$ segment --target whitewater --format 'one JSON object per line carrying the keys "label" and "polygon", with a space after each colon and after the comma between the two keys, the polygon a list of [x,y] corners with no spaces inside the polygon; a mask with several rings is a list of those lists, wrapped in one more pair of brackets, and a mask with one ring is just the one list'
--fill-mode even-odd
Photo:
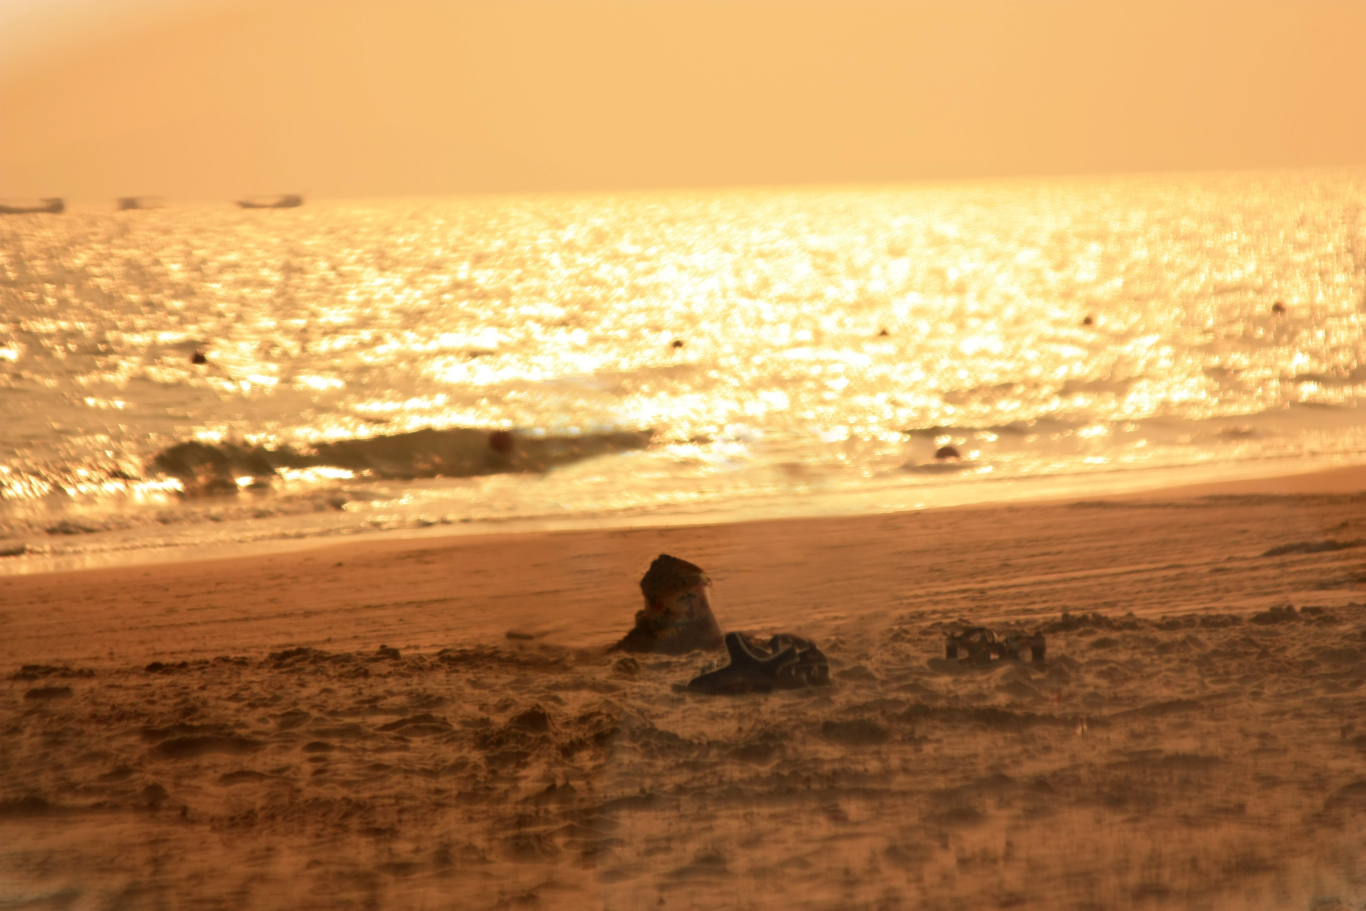
{"label": "whitewater", "polygon": [[[1366,173],[1312,171],[824,188],[309,202],[299,209],[246,211],[218,202],[129,211],[94,204],[0,220],[0,572],[342,536],[670,523],[867,512],[1108,492],[1205,479],[1366,463]],[[947,445],[962,458],[934,458]]]}

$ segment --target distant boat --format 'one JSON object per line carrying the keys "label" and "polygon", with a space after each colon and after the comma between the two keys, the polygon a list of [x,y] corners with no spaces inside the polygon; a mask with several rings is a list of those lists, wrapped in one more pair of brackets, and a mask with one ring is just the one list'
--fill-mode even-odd
{"label": "distant boat", "polygon": [[117,209],[122,210],[140,210],[162,208],[166,204],[162,197],[135,197],[122,197],[117,199]]}
{"label": "distant boat", "polygon": [[0,214],[13,214],[44,213],[59,214],[65,211],[64,198],[43,198],[36,204],[24,204],[0,203]]}
{"label": "distant boat", "polygon": [[303,202],[303,196],[292,194],[278,196],[260,197],[250,197],[236,202],[239,206],[245,209],[291,208],[301,206]]}

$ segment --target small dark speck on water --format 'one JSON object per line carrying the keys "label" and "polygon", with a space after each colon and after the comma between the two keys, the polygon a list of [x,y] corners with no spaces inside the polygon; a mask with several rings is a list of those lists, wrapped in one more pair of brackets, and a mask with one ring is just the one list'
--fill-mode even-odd
{"label": "small dark speck on water", "polygon": [[199,365],[207,364],[208,360],[203,351],[196,350],[191,357],[192,364]]}
{"label": "small dark speck on water", "polygon": [[1287,309],[1284,303],[1280,301],[1276,301],[1271,308],[1273,314],[1284,314]]}
{"label": "small dark speck on water", "polygon": [[684,347],[684,342],[680,339],[674,339],[671,344],[672,349],[679,349]]}

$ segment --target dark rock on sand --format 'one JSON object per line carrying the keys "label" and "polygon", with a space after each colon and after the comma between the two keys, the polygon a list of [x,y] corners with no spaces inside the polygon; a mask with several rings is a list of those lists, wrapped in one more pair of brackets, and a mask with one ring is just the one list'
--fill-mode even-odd
{"label": "dark rock on sand", "polygon": [[717,649],[722,643],[722,633],[710,606],[711,581],[701,568],[691,563],[663,553],[654,560],[640,583],[646,606],[636,614],[634,628],[614,646],[612,650],[680,654],[701,649]]}

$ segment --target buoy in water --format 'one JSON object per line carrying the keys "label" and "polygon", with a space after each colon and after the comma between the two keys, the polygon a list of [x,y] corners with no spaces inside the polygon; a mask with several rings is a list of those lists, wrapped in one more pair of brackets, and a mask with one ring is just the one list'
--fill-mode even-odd
{"label": "buoy in water", "polygon": [[200,350],[196,350],[191,357],[191,363],[195,365],[203,365],[207,364],[207,358],[203,351]]}
{"label": "buoy in water", "polygon": [[1287,310],[1287,309],[1284,303],[1280,301],[1276,301],[1271,308],[1273,314],[1284,314]]}
{"label": "buoy in water", "polygon": [[505,430],[498,430],[490,433],[488,439],[488,443],[490,448],[497,453],[506,455],[512,451],[514,447],[514,438],[512,432]]}
{"label": "buoy in water", "polygon": [[933,456],[937,460],[960,460],[961,456],[958,450],[954,447],[950,445],[946,445],[937,449]]}
{"label": "buoy in water", "polygon": [[679,339],[674,339],[671,344],[672,349],[680,349],[684,346],[684,342]]}

